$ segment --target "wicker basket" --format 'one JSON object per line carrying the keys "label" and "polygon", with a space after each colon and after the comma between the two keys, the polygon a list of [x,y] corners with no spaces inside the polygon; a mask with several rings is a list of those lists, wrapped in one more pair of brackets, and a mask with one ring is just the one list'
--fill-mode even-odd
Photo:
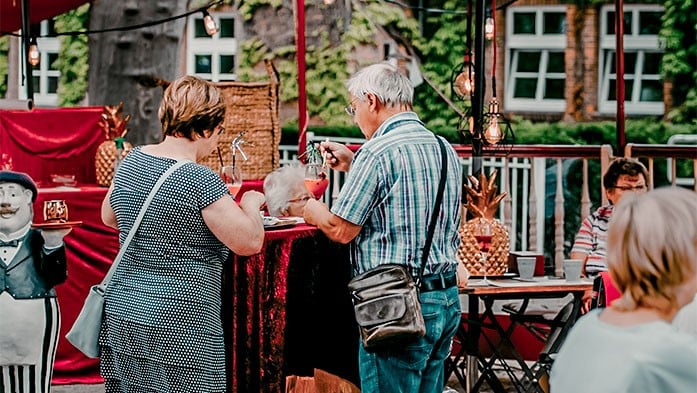
{"label": "wicker basket", "polygon": [[[225,132],[221,135],[218,145],[227,165],[231,159],[231,143],[235,136],[246,130],[245,139],[248,143],[241,145],[248,158],[246,162],[237,154],[237,163],[242,163],[243,179],[248,180],[262,179],[279,166],[280,159],[279,148],[281,137],[279,107],[279,89],[280,85],[278,73],[270,59],[264,61],[269,77],[269,82],[219,82],[215,84],[223,94],[227,109],[224,122]],[[217,152],[215,152],[198,162],[210,167],[217,172],[220,167],[220,160]]]}

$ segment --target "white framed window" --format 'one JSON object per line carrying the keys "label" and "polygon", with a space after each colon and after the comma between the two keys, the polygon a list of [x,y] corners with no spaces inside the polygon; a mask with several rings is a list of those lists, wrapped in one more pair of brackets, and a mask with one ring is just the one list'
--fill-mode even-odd
{"label": "white framed window", "polygon": [[195,75],[214,82],[227,81],[233,81],[237,79],[236,70],[236,59],[238,44],[235,35],[236,14],[227,12],[210,13],[216,22],[219,29],[218,33],[210,36],[206,33],[203,22],[203,16],[199,14],[190,15],[187,28],[186,74]]}
{"label": "white framed window", "polygon": [[[60,47],[60,43],[58,37],[38,37],[48,35],[55,35],[54,20],[44,20],[38,26],[38,30],[32,31],[33,34],[37,36],[37,43],[40,54],[40,63],[36,66],[32,67],[33,89],[33,97],[35,106],[50,107],[54,107],[58,106],[58,96],[57,94],[60,76],[60,71],[53,65],[58,58]],[[18,93],[20,99],[27,99],[26,88],[20,76],[19,80]],[[19,56],[20,64],[18,69],[23,69],[23,57]]]}
{"label": "white framed window", "polygon": [[506,58],[505,109],[516,111],[549,112],[563,112],[566,106],[565,97],[565,56],[567,23],[565,6],[521,6],[508,8],[506,19]]}
{"label": "white framed window", "polygon": [[[623,43],[624,53],[625,113],[631,115],[662,115],[665,111],[663,100],[663,84],[660,73],[660,65],[663,53],[659,43],[659,33],[664,7],[657,5],[624,5],[624,38]],[[615,31],[615,6],[604,6],[601,11],[600,24],[599,82],[599,111],[603,113],[614,114],[617,108],[616,88],[617,84],[615,53],[616,42]]]}

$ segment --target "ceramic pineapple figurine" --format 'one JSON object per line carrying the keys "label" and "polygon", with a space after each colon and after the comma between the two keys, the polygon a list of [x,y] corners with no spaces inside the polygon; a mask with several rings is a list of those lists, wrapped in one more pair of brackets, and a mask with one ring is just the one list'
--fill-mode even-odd
{"label": "ceramic pineapple figurine", "polygon": [[114,172],[115,165],[118,157],[120,161],[131,150],[132,145],[124,140],[124,137],[128,131],[126,127],[131,115],[123,116],[123,101],[117,106],[105,106],[102,118],[99,123],[104,132],[106,140],[98,147],[95,157],[96,180],[99,185],[104,186],[110,186]]}
{"label": "ceramic pineapple figurine", "polygon": [[467,203],[463,205],[463,215],[468,211],[475,217],[468,221],[463,220],[463,224],[459,230],[461,244],[458,253],[458,257],[472,275],[483,276],[483,268],[481,260],[481,253],[477,242],[474,236],[474,230],[480,221],[485,220],[490,224],[492,238],[490,247],[487,257],[487,275],[491,276],[502,275],[507,271],[509,251],[509,235],[506,229],[494,216],[500,203],[506,195],[505,192],[497,195],[496,178],[498,172],[494,170],[488,178],[483,172],[477,180],[474,176],[468,176],[472,187],[464,185],[466,193]]}

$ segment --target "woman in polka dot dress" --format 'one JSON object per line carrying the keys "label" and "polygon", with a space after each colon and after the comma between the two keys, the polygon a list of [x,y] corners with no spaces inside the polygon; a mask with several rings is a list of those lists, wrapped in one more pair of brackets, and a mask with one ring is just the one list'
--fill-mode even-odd
{"label": "woman in polka dot dress", "polygon": [[265,236],[259,211],[265,200],[263,194],[251,191],[244,194],[238,207],[217,174],[207,167],[194,163],[216,148],[226,110],[220,93],[211,83],[187,75],[171,83],[165,91],[159,111],[164,138],[161,143],[134,148],[123,161],[116,172],[113,183],[102,205],[102,218],[105,224],[118,229],[120,242],[124,241],[146,197],[162,173],[176,161],[185,160],[191,161],[175,171],[164,183],[155,196],[105,293],[105,315],[100,336],[101,359],[100,366],[107,392],[225,392],[226,377],[221,305],[222,269],[230,250],[239,255],[250,255],[260,251]]}

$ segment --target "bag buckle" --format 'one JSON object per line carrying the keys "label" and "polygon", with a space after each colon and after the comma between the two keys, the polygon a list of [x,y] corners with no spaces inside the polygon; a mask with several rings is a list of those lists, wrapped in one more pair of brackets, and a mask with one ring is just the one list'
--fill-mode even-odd
{"label": "bag buckle", "polygon": [[359,296],[357,291],[352,291],[351,294],[350,294],[354,303],[358,302],[363,301],[363,300],[364,299]]}

